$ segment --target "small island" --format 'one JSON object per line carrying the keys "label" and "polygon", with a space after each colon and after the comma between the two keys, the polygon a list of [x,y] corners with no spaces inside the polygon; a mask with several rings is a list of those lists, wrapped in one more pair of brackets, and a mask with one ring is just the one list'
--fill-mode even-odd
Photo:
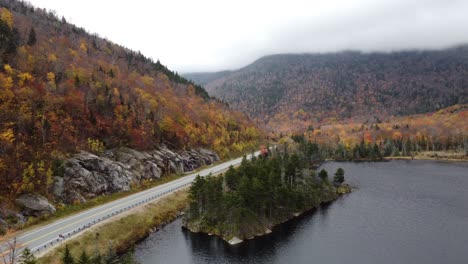
{"label": "small island", "polygon": [[244,159],[238,168],[231,167],[224,175],[218,177],[210,176],[204,178],[198,176],[190,189],[190,205],[185,215],[183,222],[184,227],[193,232],[199,232],[219,236],[230,244],[240,243],[244,240],[270,233],[272,228],[322,204],[336,200],[339,196],[351,191],[349,185],[344,183],[344,170],[339,168],[330,182],[327,171],[321,170],[317,175],[312,168],[316,168],[318,164],[307,153],[307,149],[298,145],[291,144],[287,146],[282,146],[264,153],[250,160]]}

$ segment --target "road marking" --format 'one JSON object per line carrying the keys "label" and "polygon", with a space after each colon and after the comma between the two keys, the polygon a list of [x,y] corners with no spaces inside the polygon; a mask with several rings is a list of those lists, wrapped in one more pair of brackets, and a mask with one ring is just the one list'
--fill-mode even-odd
{"label": "road marking", "polygon": [[[96,216],[100,214],[124,205],[148,196],[154,194],[152,193],[148,194],[146,194],[140,197],[112,207],[100,212],[100,213],[92,215],[74,222],[73,222],[53,231],[26,242],[20,243],[21,247],[32,243],[40,239],[48,236],[55,232],[66,228],[82,221]],[[169,182],[173,184],[171,184],[160,190],[158,191],[165,191],[158,194],[156,195],[161,195],[155,200],[160,199],[164,196],[169,193],[168,187],[172,187],[172,186],[177,183],[173,182]],[[181,185],[176,187],[178,189],[183,186],[187,183],[189,183],[193,180],[188,180],[190,181],[185,182]],[[12,250],[8,250],[0,255],[0,257],[1,257],[9,253]],[[41,245],[34,247],[36,248],[41,246],[45,244],[41,244]],[[54,239],[50,240],[48,241],[53,241]],[[172,190],[171,193],[173,192]]]}
{"label": "road marking", "polygon": [[[205,177],[211,174],[220,173],[233,165],[241,162],[243,158],[238,158],[204,170],[197,173],[194,173],[175,180],[152,188],[126,197],[124,197],[104,205],[96,207],[62,220],[52,223],[37,230],[32,231],[17,238],[19,240],[57,225],[98,210],[102,213],[122,206],[137,200],[140,200],[150,195],[154,195],[154,192],[160,192],[155,197],[151,197],[153,200],[162,198],[163,195],[173,192],[192,182],[198,174],[199,176]],[[26,245],[48,236],[57,231],[62,230],[68,227],[87,219],[97,216],[98,214],[94,214],[66,225],[60,228],[38,237],[23,243],[19,243],[21,246]],[[10,250],[0,254],[0,257],[10,252]],[[53,240],[47,242],[35,247],[36,248],[41,246]],[[247,159],[251,159],[252,155],[247,155]],[[122,203],[120,202],[129,198],[130,200]],[[9,245],[6,243],[0,246],[1,247]],[[145,199],[139,202],[147,203]],[[179,185],[172,189],[173,186],[178,184],[182,184]],[[253,155],[257,155],[261,152],[257,152]],[[91,223],[90,222],[83,225],[84,226]],[[104,209],[110,205],[110,208]],[[125,208],[120,209],[124,210]],[[103,211],[100,210],[106,209]]]}

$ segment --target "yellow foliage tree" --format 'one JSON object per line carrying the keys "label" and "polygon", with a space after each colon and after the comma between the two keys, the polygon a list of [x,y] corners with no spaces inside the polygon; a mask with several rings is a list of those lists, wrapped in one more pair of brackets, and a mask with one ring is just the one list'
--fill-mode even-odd
{"label": "yellow foliage tree", "polygon": [[80,45],[80,50],[86,53],[87,51],[87,47],[85,42],[82,42]]}
{"label": "yellow foliage tree", "polygon": [[0,78],[2,86],[3,89],[0,89],[0,99],[4,102],[14,97],[14,94],[11,89],[13,86],[13,80],[11,77],[7,77],[5,78]]}
{"label": "yellow foliage tree", "polygon": [[49,54],[48,57],[48,61],[50,62],[54,62],[58,59],[57,58],[55,54]]}
{"label": "yellow foliage tree", "polygon": [[55,90],[56,86],[55,79],[55,74],[52,72],[48,72],[47,74],[47,78],[49,86],[52,90]]}
{"label": "yellow foliage tree", "polygon": [[47,79],[49,83],[54,82],[55,82],[55,74],[52,72],[48,72],[47,75]]}
{"label": "yellow foliage tree", "polygon": [[6,8],[2,8],[0,15],[0,19],[7,23],[10,28],[13,27],[13,16],[11,12],[7,9]]}
{"label": "yellow foliage tree", "polygon": [[0,141],[3,141],[11,144],[12,143],[14,142],[15,138],[14,133],[12,129],[7,129],[7,130],[1,133],[0,134]]}
{"label": "yellow foliage tree", "polygon": [[22,179],[22,180],[19,191],[21,193],[28,192],[32,192],[34,189],[34,185],[32,181],[32,178],[33,180],[35,174],[34,171],[34,167],[33,163],[31,163],[23,170]]}
{"label": "yellow foliage tree", "polygon": [[95,153],[99,154],[103,153],[105,149],[104,144],[103,142],[97,139],[94,139],[88,138],[87,143],[88,141],[88,146],[89,150]]}
{"label": "yellow foliage tree", "polygon": [[13,71],[12,67],[8,64],[5,64],[4,67],[5,72],[9,75],[12,75],[14,71]]}
{"label": "yellow foliage tree", "polygon": [[22,73],[18,74],[18,83],[21,87],[26,81],[32,80],[32,78],[33,78],[31,74],[26,72],[27,73]]}

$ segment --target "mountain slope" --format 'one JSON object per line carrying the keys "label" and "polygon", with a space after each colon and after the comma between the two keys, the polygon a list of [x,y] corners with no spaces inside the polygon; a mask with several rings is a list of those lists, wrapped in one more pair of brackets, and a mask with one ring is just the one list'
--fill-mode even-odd
{"label": "mountain slope", "polygon": [[209,97],[204,89],[190,82],[169,70],[159,62],[154,62],[138,53],[86,32],[82,29],[68,23],[63,18],[59,19],[53,14],[18,1],[0,0],[0,23],[0,182],[1,186],[0,197],[15,196],[23,192],[35,192],[46,194],[50,191],[53,176],[59,175],[63,168],[60,163],[67,155],[82,149],[98,153],[110,148],[125,146],[141,150],[151,149],[163,143],[174,149],[207,146],[222,156],[233,150],[238,151],[253,145],[260,135],[256,127],[241,113],[232,111],[224,104]]}
{"label": "mountain slope", "polygon": [[221,71],[219,72],[202,72],[196,73],[198,72],[191,73],[187,73],[183,74],[184,77],[188,79],[193,81],[195,83],[201,85],[205,85],[211,82],[223,78],[233,72],[231,71]]}
{"label": "mountain slope", "polygon": [[380,119],[392,115],[405,115],[429,112],[456,104],[468,103],[468,45],[440,51],[414,51],[391,53],[371,53],[347,52],[331,54],[288,54],[263,57],[252,64],[207,83],[205,87],[210,94],[228,102],[230,106],[247,114],[258,122],[266,125],[270,130],[301,130],[308,126],[333,120],[353,118],[368,119]]}

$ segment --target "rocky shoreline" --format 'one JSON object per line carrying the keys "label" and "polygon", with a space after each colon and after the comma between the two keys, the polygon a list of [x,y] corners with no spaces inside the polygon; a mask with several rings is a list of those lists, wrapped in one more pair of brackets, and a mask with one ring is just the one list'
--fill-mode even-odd
{"label": "rocky shoreline", "polygon": [[[326,200],[322,201],[321,203],[316,206],[311,207],[303,211],[292,214],[288,217],[280,220],[273,224],[265,227],[263,232],[261,233],[252,234],[252,236],[248,237],[247,240],[253,239],[256,237],[260,237],[272,233],[275,227],[282,224],[287,222],[295,218],[299,217],[305,213],[318,208],[323,204],[331,203],[341,197],[342,195],[347,194],[352,192],[352,189],[350,185],[345,183],[335,188],[335,195]],[[191,224],[186,221],[183,221],[182,227],[194,233],[206,234],[212,236],[210,235],[214,235],[222,239],[230,245],[235,245],[240,244],[246,240],[242,239],[236,236],[230,237],[226,237],[214,231],[210,231],[210,232],[198,229],[196,226]]]}

